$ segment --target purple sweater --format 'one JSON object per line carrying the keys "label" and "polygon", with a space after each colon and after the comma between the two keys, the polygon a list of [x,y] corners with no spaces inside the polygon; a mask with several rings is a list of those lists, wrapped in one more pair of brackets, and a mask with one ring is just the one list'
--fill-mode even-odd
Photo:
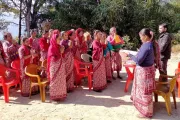
{"label": "purple sweater", "polygon": [[68,45],[69,40],[62,40],[60,43],[61,46],[62,44],[65,48],[66,50],[69,46]]}
{"label": "purple sweater", "polygon": [[140,48],[139,53],[138,51],[137,56],[135,56],[131,54],[129,54],[129,57],[134,61],[135,61],[138,66],[144,67],[148,67],[153,65],[154,63],[154,58],[155,60],[153,46],[152,42],[146,42],[145,44],[144,42]]}

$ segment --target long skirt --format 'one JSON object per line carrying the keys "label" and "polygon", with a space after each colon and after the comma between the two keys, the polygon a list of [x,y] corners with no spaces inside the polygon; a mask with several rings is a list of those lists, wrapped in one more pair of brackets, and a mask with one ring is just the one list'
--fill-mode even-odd
{"label": "long skirt", "polygon": [[70,51],[66,53],[65,58],[65,62],[66,68],[65,66],[66,74],[67,87],[67,91],[71,91],[74,90],[74,59],[73,55],[71,51]]}
{"label": "long skirt", "polygon": [[61,58],[56,60],[52,57],[51,56],[50,68],[49,73],[50,71],[50,99],[53,100],[57,101],[64,100],[66,98],[67,94],[66,80],[65,65],[65,61],[64,63],[62,58],[61,60]]}
{"label": "long skirt", "polygon": [[79,49],[76,49],[75,57],[77,60],[81,60],[81,54]]}
{"label": "long skirt", "polygon": [[106,88],[107,87],[106,72],[105,64],[105,60],[102,54],[101,55],[102,57],[98,60],[100,61],[94,60],[93,61],[93,90],[102,90]]}
{"label": "long skirt", "polygon": [[112,56],[112,67],[113,71],[121,71],[122,67],[122,60],[120,55],[119,52],[114,52],[114,54]]}
{"label": "long skirt", "polygon": [[[22,81],[21,95],[25,97],[28,97],[30,93],[30,89],[31,85],[30,77],[24,74],[26,73],[24,72],[25,70],[23,66],[24,66],[23,63],[22,59],[21,61],[21,65],[20,63],[21,71],[21,83]],[[32,95],[35,94],[39,93],[38,92],[38,86],[33,86],[31,90]]]}
{"label": "long skirt", "polygon": [[155,89],[155,70],[154,66],[148,67],[143,67],[137,66],[135,69],[135,74],[134,78],[132,91],[131,94],[131,99],[133,100],[133,104],[138,111],[144,116],[148,117],[152,117],[153,115],[153,96],[152,94]]}
{"label": "long skirt", "polygon": [[111,73],[112,69],[112,65],[111,60],[110,52],[108,52],[105,59],[105,63],[106,73],[106,79],[111,81],[112,79],[112,71]]}
{"label": "long skirt", "polygon": [[40,51],[41,56],[40,61],[43,61],[47,59],[47,53],[49,52],[45,51]]}

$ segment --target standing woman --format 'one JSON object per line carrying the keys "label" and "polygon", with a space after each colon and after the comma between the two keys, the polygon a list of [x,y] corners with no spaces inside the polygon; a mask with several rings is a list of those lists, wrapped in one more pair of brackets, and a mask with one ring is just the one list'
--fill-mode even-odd
{"label": "standing woman", "polygon": [[4,36],[4,40],[5,40],[2,45],[3,45],[3,49],[6,56],[5,58],[6,66],[9,67],[11,66],[11,62],[15,60],[19,59],[18,51],[19,47],[18,43],[14,40],[13,39],[11,33],[7,32],[9,33],[5,33]]}
{"label": "standing woman", "polygon": [[74,57],[72,52],[73,42],[70,40],[68,40],[68,32],[64,32],[62,35],[62,40],[60,44],[65,47],[64,56],[65,54],[65,64],[66,68],[65,66],[66,76],[67,88],[67,92],[70,92],[74,90]]}
{"label": "standing woman", "polygon": [[72,43],[72,46],[71,51],[73,54],[73,56],[75,56],[77,48],[76,49],[76,44],[75,40],[76,36],[75,31],[72,29],[68,31],[67,30],[68,38]]}
{"label": "standing woman", "polygon": [[105,45],[104,53],[105,61],[106,75],[107,82],[111,83],[112,77],[112,71],[111,73],[112,69],[112,65],[111,56],[111,51],[113,48],[109,41],[107,41],[107,34],[104,32],[103,31],[101,43],[104,45]]}
{"label": "standing woman", "polygon": [[[22,96],[27,97],[29,96],[30,88],[31,87],[30,84],[30,78],[26,75],[25,74],[25,67],[30,64],[33,55],[31,55],[30,50],[29,43],[29,39],[26,37],[22,39],[22,44],[18,51],[20,60],[21,77],[22,87],[22,91],[21,89]],[[32,95],[37,93],[38,89],[38,86],[34,86],[32,89]]]}
{"label": "standing woman", "polygon": [[94,39],[93,44],[93,52],[92,56],[93,62],[93,90],[99,92],[100,92],[104,89],[105,89],[107,85],[106,76],[105,60],[103,54],[103,47],[101,43],[100,42],[102,35],[101,31],[97,30],[96,30],[94,34],[95,41]]}
{"label": "standing woman", "polygon": [[47,55],[49,46],[50,45],[49,42],[48,38],[49,34],[49,31],[44,31],[43,34],[42,38],[39,39],[40,51],[41,56],[40,61],[42,62],[47,59]]}
{"label": "standing woman", "polygon": [[32,63],[35,64],[39,65],[40,54],[39,39],[36,38],[37,34],[37,32],[34,28],[32,31],[31,29],[31,38],[30,36],[29,41],[30,45],[29,45],[31,48],[32,53],[33,51],[34,57],[32,59]]}
{"label": "standing woman", "polygon": [[130,54],[129,55],[129,56],[132,60],[136,62],[137,65],[135,69],[135,74],[134,78],[132,91],[131,96],[132,101],[133,99],[133,103],[136,108],[139,111],[140,115],[139,113],[138,117],[152,117],[153,115],[153,96],[152,94],[155,89],[155,71],[154,62],[155,58],[154,54],[156,49],[153,49],[153,42],[152,42],[154,38],[152,33],[151,33],[150,29],[146,28],[145,28],[140,31],[139,35],[142,42],[143,43],[136,57]]}
{"label": "standing woman", "polygon": [[81,54],[83,53],[87,53],[87,48],[88,50],[86,42],[84,39],[83,33],[84,35],[84,33],[82,28],[78,28],[76,31],[76,37],[75,42],[76,40],[76,46],[77,48],[75,58],[79,60],[81,60]]}
{"label": "standing woman", "polygon": [[48,52],[47,67],[48,77],[50,81],[50,99],[53,100],[58,101],[63,100],[65,99],[67,95],[66,78],[65,67],[65,63],[63,59],[62,55],[64,51],[64,47],[59,45],[60,43],[60,32],[58,30],[54,30],[56,31],[53,31],[53,34],[50,41],[50,46]]}
{"label": "standing woman", "polygon": [[[121,75],[120,77],[120,72],[122,68],[122,60],[120,55],[119,52],[122,44],[124,44],[124,42],[118,34],[117,36],[117,32],[115,27],[112,27],[110,30],[110,34],[107,39],[108,39],[108,40],[111,44],[113,46],[112,57],[112,71],[113,69],[112,73],[113,75],[113,71],[117,71],[117,77],[120,79],[122,79]],[[112,78],[115,79],[115,77]]]}
{"label": "standing woman", "polygon": [[93,40],[90,33],[89,32],[85,32],[84,35],[85,40],[88,48],[87,54],[91,55],[92,57],[92,44]]}

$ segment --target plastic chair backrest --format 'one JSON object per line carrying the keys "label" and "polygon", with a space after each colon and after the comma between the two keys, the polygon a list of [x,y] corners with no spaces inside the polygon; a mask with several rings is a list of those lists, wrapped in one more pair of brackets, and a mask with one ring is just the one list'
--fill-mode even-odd
{"label": "plastic chair backrest", "polygon": [[[27,73],[33,75],[38,75],[38,70],[39,66],[35,64],[29,64],[29,65],[25,67],[25,73]],[[30,78],[32,82],[38,82],[37,78],[36,77],[32,77]]]}
{"label": "plastic chair backrest", "polygon": [[88,54],[81,54],[81,59],[85,62],[90,62],[90,60],[91,56]]}
{"label": "plastic chair backrest", "polygon": [[173,77],[169,83],[170,83],[170,85],[169,92],[172,93],[175,87],[176,83],[176,81],[177,77],[175,77],[177,76]]}
{"label": "plastic chair backrest", "polygon": [[11,65],[12,68],[18,70],[20,70],[20,60],[16,60],[12,62]]}

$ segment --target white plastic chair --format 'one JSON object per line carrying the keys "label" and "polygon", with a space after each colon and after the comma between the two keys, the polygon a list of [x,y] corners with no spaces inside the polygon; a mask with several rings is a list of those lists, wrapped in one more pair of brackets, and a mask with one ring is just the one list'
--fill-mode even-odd
{"label": "white plastic chair", "polygon": [[81,54],[81,59],[85,62],[90,62],[90,58],[93,58],[88,54]]}

